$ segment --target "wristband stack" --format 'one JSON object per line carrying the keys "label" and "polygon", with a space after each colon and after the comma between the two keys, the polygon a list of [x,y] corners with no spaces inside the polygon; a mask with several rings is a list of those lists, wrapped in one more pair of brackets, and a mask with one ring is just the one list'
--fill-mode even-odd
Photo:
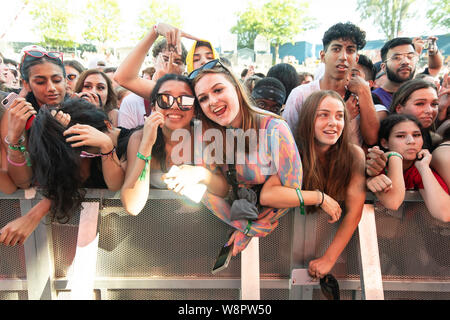
{"label": "wristband stack", "polygon": [[10,150],[16,151],[20,151],[23,155],[25,157],[25,161],[23,163],[19,163],[15,162],[10,159],[9,155],[7,155],[7,160],[11,165],[19,167],[19,166],[23,166],[26,164],[27,166],[31,166],[31,162],[28,156],[28,152],[23,144],[25,139],[24,139],[23,135],[16,144],[11,144],[8,140],[6,136],[4,140]]}

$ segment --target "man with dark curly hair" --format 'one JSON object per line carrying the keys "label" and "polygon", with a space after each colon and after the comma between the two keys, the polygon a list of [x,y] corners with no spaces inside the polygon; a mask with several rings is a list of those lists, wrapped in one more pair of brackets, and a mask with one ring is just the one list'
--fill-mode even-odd
{"label": "man with dark curly hair", "polygon": [[349,22],[335,24],[326,31],[322,40],[323,44],[323,49],[320,53],[320,57],[325,66],[325,70],[323,76],[307,84],[303,84],[292,90],[286,102],[285,110],[282,115],[286,120],[293,133],[297,132],[297,124],[299,120],[299,114],[303,103],[309,95],[316,91],[323,90],[333,90],[340,94],[346,101],[347,108],[354,117],[360,114],[360,120],[359,127],[363,142],[367,145],[372,145],[376,143],[379,126],[379,122],[372,99],[370,86],[360,75],[350,72],[357,64],[359,56],[358,51],[365,47],[366,41],[366,33],[357,26]]}

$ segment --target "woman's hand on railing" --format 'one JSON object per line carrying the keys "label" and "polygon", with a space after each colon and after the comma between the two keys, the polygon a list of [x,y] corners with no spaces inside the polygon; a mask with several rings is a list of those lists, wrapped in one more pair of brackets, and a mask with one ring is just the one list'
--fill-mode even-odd
{"label": "woman's hand on railing", "polygon": [[35,219],[29,215],[25,215],[14,220],[10,222],[0,230],[0,243],[9,246],[13,246],[17,244],[22,245],[29,236],[35,229],[39,223],[40,219]]}
{"label": "woman's hand on railing", "polygon": [[314,278],[322,278],[328,274],[334,266],[335,262],[329,259],[325,256],[325,255],[317,259],[310,261],[308,271],[310,275]]}

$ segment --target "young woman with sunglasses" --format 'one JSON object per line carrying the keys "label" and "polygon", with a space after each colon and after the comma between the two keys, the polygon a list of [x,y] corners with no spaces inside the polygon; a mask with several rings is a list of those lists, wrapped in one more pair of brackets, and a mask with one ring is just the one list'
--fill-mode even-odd
{"label": "young woman with sunglasses", "polygon": [[430,167],[432,156],[428,149],[422,149],[424,145],[422,124],[415,116],[404,114],[393,114],[382,120],[379,133],[379,143],[385,153],[387,160],[387,166],[385,169],[385,173],[368,179],[367,184],[368,189],[375,193],[380,202],[388,209],[397,210],[403,202],[405,194],[405,190],[419,190],[427,208],[432,216],[437,219],[444,222],[450,222],[450,198],[448,186],[438,173]]}
{"label": "young woman with sunglasses", "polygon": [[34,183],[38,185],[44,198],[25,215],[9,223],[0,230],[0,243],[8,245],[22,244],[36,227],[39,222],[50,212],[53,218],[65,223],[80,206],[85,194],[84,188],[107,188],[113,191],[119,190],[124,180],[126,165],[124,160],[131,131],[113,127],[106,114],[84,99],[77,99],[67,99],[61,106],[60,110],[50,109],[43,109],[39,111],[31,128],[28,146],[30,159],[33,170]]}
{"label": "young woman with sunglasses", "polygon": [[[150,187],[166,189],[167,185],[163,181],[163,176],[174,164],[184,169],[184,164],[193,163],[194,150],[193,131],[192,120],[194,115],[196,103],[191,84],[186,77],[174,74],[167,74],[157,81],[150,97],[150,101],[152,108],[152,113],[145,121],[143,128],[134,132],[129,141],[127,155],[127,169],[124,183],[121,190],[121,200],[126,211],[132,215],[137,215],[146,204]],[[197,181],[208,185],[208,189],[211,193],[223,196],[228,190],[228,186],[223,176],[219,173],[214,173],[203,167],[193,167]],[[179,133],[182,135],[177,139],[172,138]]]}
{"label": "young woman with sunglasses", "polygon": [[[302,167],[299,155],[292,135],[286,123],[277,116],[266,112],[253,106],[238,78],[233,74],[216,59],[205,64],[199,69],[192,72],[188,77],[193,80],[196,96],[201,108],[200,117],[204,125],[223,131],[222,138],[228,135],[224,132],[228,129],[237,134],[242,131],[253,130],[258,133],[262,130],[261,140],[257,142],[258,146],[247,143],[243,146],[236,146],[245,148],[245,162],[243,163],[237,158],[238,152],[233,152],[234,171],[232,164],[227,161],[225,166],[213,161],[212,166],[219,166],[223,174],[232,177],[229,181],[235,188],[244,188],[249,191],[260,187],[271,175],[277,175],[284,185],[296,188],[301,187]],[[255,208],[257,217],[253,219],[247,219],[233,214],[233,208],[221,195],[207,193],[201,201],[219,218],[236,229],[227,244],[233,245],[233,255],[237,254],[245,248],[252,236],[265,236],[272,232],[278,224],[278,219],[286,213],[288,209],[276,209],[269,207],[263,207]],[[185,166],[177,173],[168,177],[174,179],[174,190],[185,188],[185,176],[192,176],[189,171],[193,169]],[[211,163],[210,159],[206,157],[203,162]],[[223,146],[230,142],[224,139]],[[263,150],[260,154],[256,154],[258,149]],[[253,164],[250,159],[257,160]],[[225,149],[223,155],[227,154]]]}

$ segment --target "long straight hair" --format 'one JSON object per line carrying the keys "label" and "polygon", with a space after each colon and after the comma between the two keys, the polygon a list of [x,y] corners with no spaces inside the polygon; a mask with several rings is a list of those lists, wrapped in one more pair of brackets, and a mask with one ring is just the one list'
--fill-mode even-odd
{"label": "long straight hair", "polygon": [[[303,171],[303,185],[306,190],[312,190],[319,189],[333,198],[337,200],[344,200],[346,188],[349,184],[351,179],[354,160],[351,150],[351,146],[348,127],[349,123],[349,119],[344,102],[340,95],[334,91],[328,90],[321,90],[310,95],[303,104],[299,116],[299,122],[296,131],[296,140],[302,161]],[[341,135],[335,144],[330,147],[326,154],[326,163],[324,167],[319,159],[316,149],[317,142],[315,138],[315,124],[317,116],[317,110],[319,106],[326,97],[331,97],[341,102],[344,107],[344,127]]]}

